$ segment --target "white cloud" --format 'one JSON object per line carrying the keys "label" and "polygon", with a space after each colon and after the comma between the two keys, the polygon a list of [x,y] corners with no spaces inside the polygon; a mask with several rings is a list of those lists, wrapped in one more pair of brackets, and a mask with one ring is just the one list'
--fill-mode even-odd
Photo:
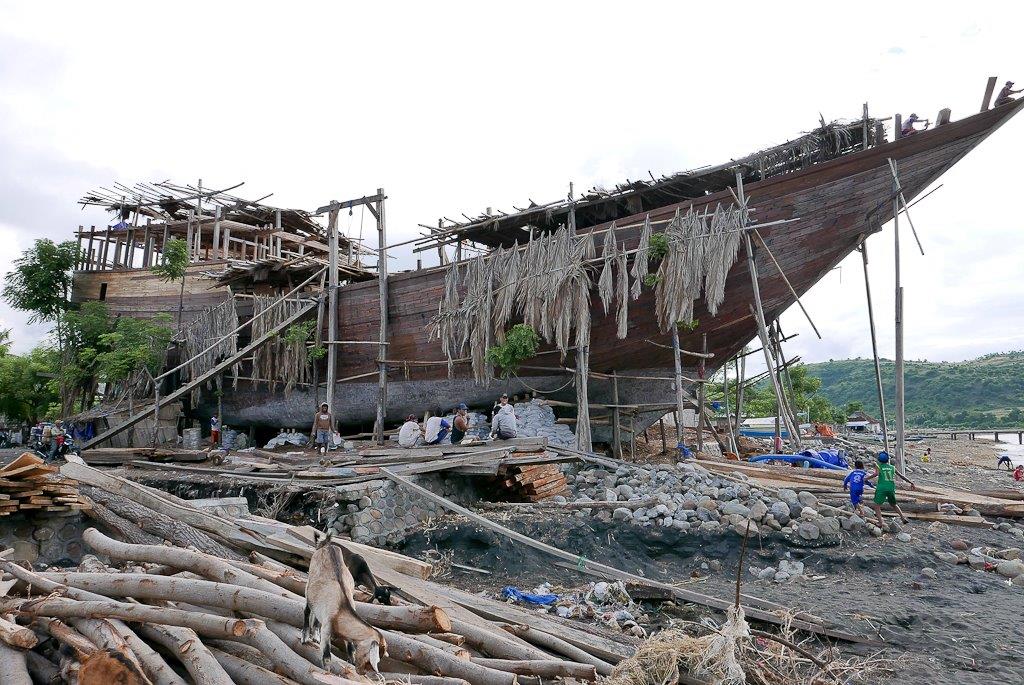
{"label": "white cloud", "polygon": [[[386,188],[391,240],[416,236],[417,224],[563,196],[571,179],[581,189],[723,161],[784,140],[815,125],[818,117],[857,117],[865,100],[875,114],[916,111],[924,116],[950,105],[955,118],[978,111],[986,75],[1019,76],[999,71],[1018,65],[1019,10],[978,6],[968,19],[939,5],[901,21],[864,23],[844,9],[813,3],[733,3],[726,15],[719,6],[636,2],[627,13],[614,3],[435,4],[247,3],[243,14],[236,5],[180,2],[173,7],[128,3],[6,4],[0,10],[0,218],[4,226],[1,267],[36,236],[65,237],[80,223],[103,223],[102,213],[80,211],[74,202],[86,189],[115,180],[198,179],[213,187],[246,180],[245,195],[275,194],[272,201],[305,208]],[[944,177],[945,187],[912,211],[928,256],[904,251],[908,358],[957,359],[1024,345],[1021,222],[1012,202],[1022,179],[1017,157],[1024,146],[1024,122],[1012,121]],[[817,342],[797,309],[783,315],[786,332],[801,332],[786,351],[810,360],[870,353],[858,254],[814,288],[805,302],[826,337]],[[870,240],[872,278],[882,351],[892,351],[892,237],[890,228]],[[40,333],[0,304],[1,325],[14,326],[17,349],[29,347]],[[415,257],[404,251],[399,262],[411,267]]]}

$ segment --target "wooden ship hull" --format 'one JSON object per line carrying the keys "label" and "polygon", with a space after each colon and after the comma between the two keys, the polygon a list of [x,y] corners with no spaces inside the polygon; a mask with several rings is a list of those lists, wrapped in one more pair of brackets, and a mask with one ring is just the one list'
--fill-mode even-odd
{"label": "wooden ship hull", "polygon": [[[758,229],[779,266],[762,250],[755,252],[765,319],[771,321],[796,302],[783,276],[801,296],[893,216],[893,179],[888,160],[896,161],[904,194],[908,203],[1020,109],[1019,101],[899,139],[760,180],[746,176],[745,188],[755,224],[774,224]],[[431,338],[431,324],[443,296],[446,266],[391,274],[388,279],[388,420],[393,424],[408,413],[447,412],[456,404],[487,405],[502,392],[522,395],[540,391],[546,397],[574,403],[575,391],[571,384],[572,352],[564,359],[549,348],[523,365],[517,377],[495,380],[488,386],[473,382],[469,363],[456,361],[450,370],[439,341]],[[589,384],[590,403],[610,403],[613,381],[599,375],[617,373],[618,404],[674,403],[674,389],[665,378],[672,375],[673,361],[669,335],[659,330],[653,291],[645,286],[638,301],[631,301],[627,339],[617,339],[614,311],[605,316],[597,297],[593,298],[590,370],[597,375]],[[698,300],[693,318],[700,323],[693,332],[681,331],[681,348],[700,351],[703,335],[707,335],[708,375],[758,335],[752,309],[753,291],[745,253],[742,249],[727,275],[724,301],[714,316]],[[298,386],[286,393],[265,383],[242,380],[222,397],[222,421],[228,425],[305,426],[325,391]],[[373,423],[378,392],[376,344],[339,344],[336,374],[338,381],[333,410],[345,425],[366,427]],[[733,202],[728,180],[735,167],[723,164],[721,190],[673,203],[649,197],[614,216],[620,226],[639,225],[616,233],[628,249],[636,246],[645,214],[653,221],[668,221],[677,210],[700,209]],[[380,324],[377,280],[370,279],[343,285],[338,292],[339,339],[353,341],[376,341]],[[105,299],[113,311],[137,316],[137,294],[157,282],[149,273],[122,273],[126,288],[108,286]],[[230,287],[206,284],[196,266],[187,284],[186,320],[204,307],[232,297]],[[98,296],[98,273],[83,271],[76,276],[76,297],[89,300]],[[147,307],[174,314],[177,293],[167,292]],[[692,357],[684,357],[686,376],[697,376]],[[641,424],[653,421],[664,412],[653,411],[637,418]],[[600,423],[594,422],[595,440],[607,440]],[[212,412],[214,399],[207,394],[201,413]],[[608,224],[594,221],[579,230],[602,229]]]}

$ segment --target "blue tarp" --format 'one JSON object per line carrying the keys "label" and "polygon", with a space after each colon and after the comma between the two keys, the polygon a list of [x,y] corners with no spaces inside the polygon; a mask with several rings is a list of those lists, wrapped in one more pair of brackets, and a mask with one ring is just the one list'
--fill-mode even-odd
{"label": "blue tarp", "polygon": [[539,605],[549,605],[555,603],[560,597],[555,594],[540,594],[526,593],[513,586],[507,586],[502,589],[501,594],[502,598],[511,598],[523,602]]}

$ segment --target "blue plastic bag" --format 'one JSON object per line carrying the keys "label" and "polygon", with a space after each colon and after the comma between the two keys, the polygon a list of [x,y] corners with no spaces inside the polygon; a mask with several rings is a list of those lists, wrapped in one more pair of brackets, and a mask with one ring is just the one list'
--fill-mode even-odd
{"label": "blue plastic bag", "polygon": [[555,603],[560,597],[556,594],[544,594],[540,595],[531,593],[526,593],[513,586],[507,586],[502,589],[501,594],[502,598],[510,598],[519,601],[537,605],[549,605]]}

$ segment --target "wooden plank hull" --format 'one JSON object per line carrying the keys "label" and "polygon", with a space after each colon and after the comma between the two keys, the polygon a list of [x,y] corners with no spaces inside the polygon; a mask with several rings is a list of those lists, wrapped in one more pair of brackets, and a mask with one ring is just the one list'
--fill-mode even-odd
{"label": "wooden plank hull", "polygon": [[[892,218],[892,179],[887,159],[896,160],[908,202],[1024,106],[1022,101],[895,141],[745,186],[756,223],[763,224],[785,219],[795,221],[761,229],[761,233],[797,293],[804,294],[867,237]],[[571,376],[556,370],[573,362],[548,353],[526,363],[522,378],[495,382],[488,389],[473,384],[468,363],[457,364],[451,379],[438,340],[431,340],[429,328],[443,293],[445,269],[437,268],[390,275],[388,305],[390,341],[388,359],[408,361],[390,365],[388,415],[392,420],[411,412],[447,410],[460,401],[479,405],[501,392],[557,391],[554,396],[573,400],[574,389],[566,383]],[[670,349],[650,343],[669,345],[669,336],[659,330],[652,290],[645,287],[639,300],[630,302],[628,338],[617,340],[614,314],[605,317],[598,303],[592,315],[591,370],[666,377],[673,364]],[[699,349],[703,332],[714,357],[708,365],[710,373],[757,335],[751,311],[752,286],[743,250],[727,276],[724,303],[713,317],[700,301],[694,306],[699,328],[681,337],[684,349]],[[223,399],[226,422],[300,426],[310,418],[314,404],[313,392],[296,390],[287,397],[255,387],[241,388]],[[341,287],[338,298],[339,336],[346,340],[376,341],[379,327],[378,286],[374,280]],[[334,410],[343,421],[354,424],[373,422],[377,379],[366,377],[367,382],[340,383]],[[763,250],[756,257],[766,318],[774,319],[795,302],[780,273]],[[339,351],[338,378],[369,374],[376,371],[377,347],[368,345],[343,345]],[[671,402],[674,394],[668,381],[620,381],[620,402]],[[650,212],[651,220],[670,219],[677,209],[699,209],[732,202],[727,190],[695,200],[666,205]],[[591,402],[610,401],[608,382],[591,381]],[[637,246],[639,229],[617,233],[629,248]],[[642,213],[617,222],[621,225],[643,222]]]}

